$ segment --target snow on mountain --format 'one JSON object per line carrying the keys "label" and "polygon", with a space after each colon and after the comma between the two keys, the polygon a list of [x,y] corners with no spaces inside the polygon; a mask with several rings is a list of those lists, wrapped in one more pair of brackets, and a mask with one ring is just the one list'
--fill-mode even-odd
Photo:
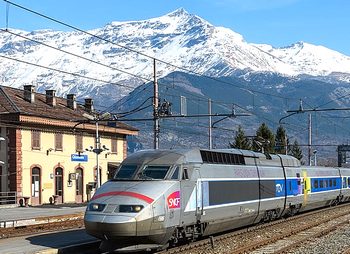
{"label": "snow on mountain", "polygon": [[[81,32],[67,32],[44,30],[29,32],[10,29],[11,34],[4,31],[0,31],[0,55],[36,64],[38,66],[34,66],[3,58],[0,62],[0,73],[3,85],[21,87],[25,84],[37,84],[38,90],[42,92],[46,89],[56,89],[59,96],[68,93],[76,93],[81,97],[88,96],[103,98],[106,105],[117,99],[121,98],[141,84],[153,79],[153,60],[145,55],[173,64],[169,65],[161,62],[157,62],[157,77],[162,77],[178,69],[176,67],[186,68],[200,74],[204,74],[216,77],[234,75],[237,71],[252,72],[270,72],[290,76],[305,74],[314,76],[321,75],[327,75],[333,72],[344,73],[350,73],[350,58],[337,52],[326,48],[305,43],[297,43],[285,48],[276,48],[266,45],[247,43],[241,35],[224,27],[216,27],[199,17],[188,13],[183,9],[179,9],[164,16],[147,20],[124,22],[112,22],[101,28],[87,31],[104,39],[101,40]],[[31,40],[35,40],[40,42],[103,64],[104,66],[67,54],[37,43]],[[56,69],[76,74],[59,73]],[[13,34],[18,34],[29,39],[19,37]],[[43,68],[38,65],[49,67],[50,69]],[[136,51],[143,53],[138,55]]]}
{"label": "snow on mountain", "polygon": [[303,42],[298,42],[287,47],[278,48],[274,48],[270,45],[266,45],[252,44],[259,48],[273,55],[282,61],[293,67],[298,74],[306,74],[316,76],[325,76],[330,74],[333,72],[349,73],[350,67],[350,57],[342,54],[338,52],[327,48],[323,46],[318,46]]}

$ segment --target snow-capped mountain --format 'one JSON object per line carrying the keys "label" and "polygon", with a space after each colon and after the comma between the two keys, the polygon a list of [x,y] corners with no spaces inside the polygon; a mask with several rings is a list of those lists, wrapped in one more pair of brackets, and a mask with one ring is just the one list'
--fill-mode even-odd
{"label": "snow-capped mountain", "polygon": [[303,42],[298,42],[290,46],[281,48],[274,48],[269,45],[264,45],[254,44],[259,48],[273,55],[285,63],[293,67],[293,70],[298,74],[306,74],[314,76],[325,76],[330,74],[334,72],[346,73],[350,73],[349,69],[350,67],[350,57],[344,55],[336,51],[327,48],[323,46],[318,46]]}
{"label": "snow-capped mountain", "polygon": [[[159,59],[173,65],[168,65],[161,62],[157,62],[157,77],[162,77],[174,71],[179,67],[188,69],[196,73],[219,77],[234,75],[237,71],[252,72],[271,72],[289,76],[304,74],[315,76],[323,76],[336,72],[341,74],[336,76],[342,79],[342,73],[350,74],[350,58],[337,52],[326,48],[305,43],[297,43],[285,48],[273,48],[272,46],[247,43],[242,36],[229,29],[221,27],[216,27],[199,17],[188,13],[181,8],[164,16],[147,20],[126,22],[112,22],[104,27],[87,32],[102,38],[102,40],[82,32],[64,32],[48,30],[42,30],[30,32],[9,29],[9,32],[2,30],[0,34],[0,56],[5,56],[0,63],[0,73],[3,85],[21,87],[25,84],[36,84],[39,92],[45,89],[56,89],[59,96],[68,93],[76,93],[80,96],[91,96],[104,99],[110,102],[126,95],[136,87],[152,79],[153,73],[153,64],[151,59],[145,55]],[[65,52],[81,56],[85,59],[70,55]],[[60,70],[67,73],[61,73],[55,70]],[[135,51],[143,53],[138,55]],[[31,65],[24,62],[37,64]]]}
{"label": "snow-capped mountain", "polygon": [[[272,46],[247,43],[241,35],[229,29],[221,27],[216,27],[199,17],[188,13],[182,8],[161,17],[141,21],[119,22],[112,22],[101,28],[95,29],[88,32],[101,38],[97,38],[81,32],[66,32],[47,30],[42,30],[30,32],[9,29],[9,32],[2,30],[0,34],[0,56],[8,57],[0,60],[0,73],[3,85],[21,87],[25,84],[36,84],[38,92],[47,89],[56,89],[59,96],[68,93],[76,93],[79,97],[90,96],[97,98],[103,98],[105,106],[123,97],[136,87],[151,80],[153,76],[153,57],[165,62],[157,61],[157,77],[161,78],[174,71],[179,70],[177,67],[188,69],[196,73],[218,77],[235,75],[239,73],[268,72],[289,76],[307,75],[316,76],[326,76],[333,73],[338,73],[335,77],[342,80],[345,72],[348,79],[350,72],[350,58],[337,52],[326,48],[305,43],[297,43],[285,48],[273,48]],[[84,57],[84,59],[64,53],[69,52]],[[24,62],[35,63],[35,67]],[[46,45],[62,50],[58,51]],[[47,45],[38,44],[34,41],[40,42]],[[61,73],[55,70],[60,70],[67,73]]]}

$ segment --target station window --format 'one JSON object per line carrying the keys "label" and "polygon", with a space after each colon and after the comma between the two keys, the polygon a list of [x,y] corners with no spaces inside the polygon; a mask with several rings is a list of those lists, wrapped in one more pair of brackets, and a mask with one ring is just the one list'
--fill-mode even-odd
{"label": "station window", "polygon": [[55,133],[55,150],[58,151],[62,151],[63,149],[63,137],[62,133]]}
{"label": "station window", "polygon": [[111,141],[111,153],[112,153],[116,154],[117,152],[117,148],[118,142],[116,138],[112,138]]}
{"label": "station window", "polygon": [[41,135],[40,131],[36,130],[32,130],[31,132],[31,136],[32,148],[34,150],[40,150],[41,143],[40,140],[40,133]]}
{"label": "station window", "polygon": [[77,134],[79,135],[76,135],[76,151],[78,152],[82,152],[84,151],[83,144],[83,136],[81,134]]}

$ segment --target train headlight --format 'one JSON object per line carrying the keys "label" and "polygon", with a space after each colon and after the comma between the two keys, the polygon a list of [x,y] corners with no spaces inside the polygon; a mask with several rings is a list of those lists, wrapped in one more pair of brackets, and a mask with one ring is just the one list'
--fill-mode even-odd
{"label": "train headlight", "polygon": [[106,205],[105,204],[91,203],[90,205],[89,203],[88,210],[91,211],[95,211],[99,212],[103,211]]}
{"label": "train headlight", "polygon": [[144,207],[145,206],[139,205],[119,205],[119,212],[130,213],[137,213],[141,211]]}

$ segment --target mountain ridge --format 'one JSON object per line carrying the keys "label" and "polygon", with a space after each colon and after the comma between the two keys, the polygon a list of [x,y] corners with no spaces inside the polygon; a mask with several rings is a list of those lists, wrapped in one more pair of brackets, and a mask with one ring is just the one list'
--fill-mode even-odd
{"label": "mountain ridge", "polygon": [[[152,59],[125,49],[129,49],[172,64],[168,65],[157,62],[157,77],[161,78],[172,72],[177,70],[176,66],[191,70],[196,74],[217,77],[244,75],[251,73],[269,72],[294,77],[306,75],[327,78],[331,82],[348,80],[350,72],[350,57],[330,49],[302,42],[297,42],[286,47],[276,48],[270,45],[249,43],[245,41],[243,36],[225,27],[216,27],[205,20],[181,8],[162,16],[140,21],[113,21],[100,28],[92,29],[87,31],[105,39],[102,41],[81,32],[64,32],[45,29],[30,32],[9,29],[13,32],[63,50],[85,57],[112,67],[112,69],[89,62],[7,33],[3,31],[0,35],[0,54],[23,60],[52,68],[74,73],[81,76],[96,77],[107,82],[100,82],[19,63],[9,60],[5,60],[0,63],[0,74],[3,78],[3,85],[19,87],[29,83],[36,84],[39,92],[44,92],[45,89],[56,89],[59,96],[69,93],[76,93],[80,98],[87,97],[103,98],[105,104],[111,104],[125,96],[134,88],[153,79],[153,72]],[[128,86],[131,88],[120,87],[117,83]],[[128,75],[124,71],[134,74],[134,76]],[[113,44],[106,43],[111,40]]]}

